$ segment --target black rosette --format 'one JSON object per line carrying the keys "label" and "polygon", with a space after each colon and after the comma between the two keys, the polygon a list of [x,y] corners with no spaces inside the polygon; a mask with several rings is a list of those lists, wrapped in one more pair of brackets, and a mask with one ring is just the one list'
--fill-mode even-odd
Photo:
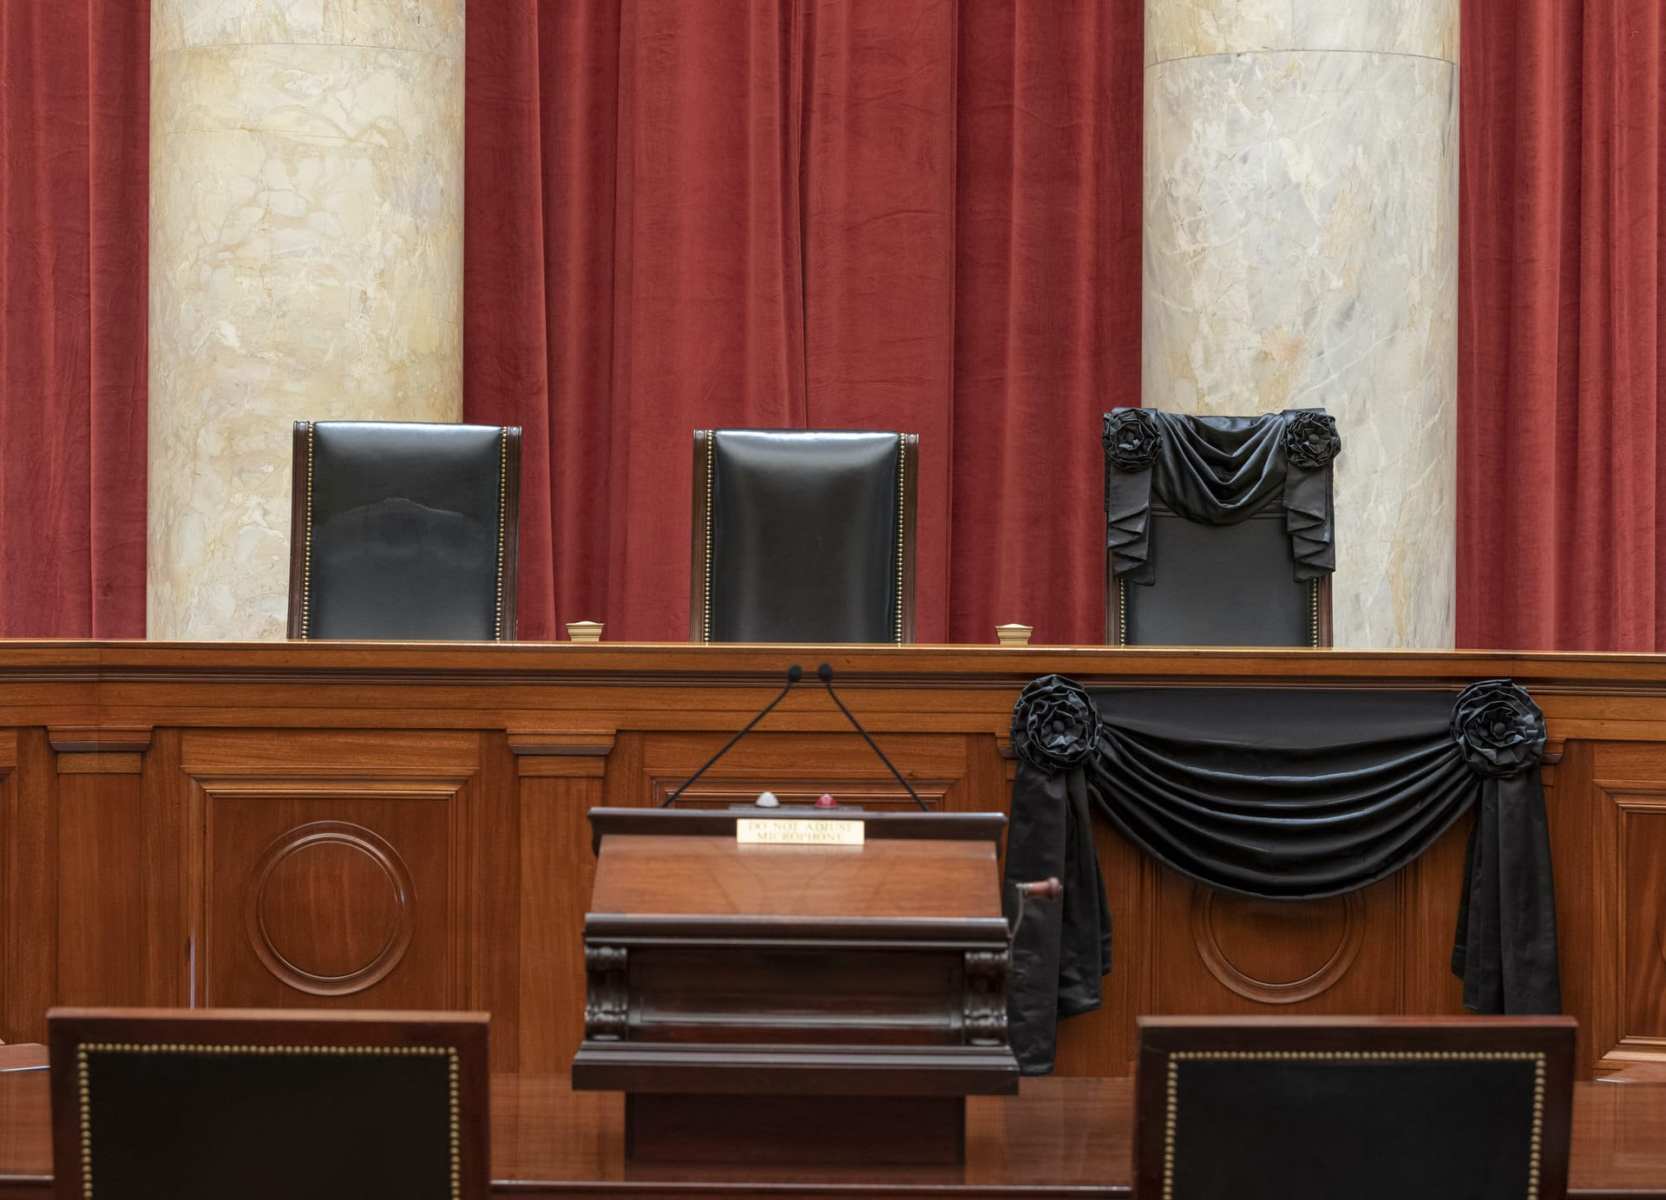
{"label": "black rosette", "polygon": [[1093,750],[1100,732],[1100,717],[1096,706],[1086,690],[1073,680],[1059,675],[1047,675],[1032,681],[1021,693],[1015,706],[1012,724],[1013,747],[1021,759],[1043,771],[1057,773],[1068,771],[1081,764]]}
{"label": "black rosette", "polygon": [[1538,766],[1547,739],[1543,713],[1525,690],[1507,678],[1476,682],[1459,693],[1449,727],[1471,771],[1486,777],[1507,777]]}
{"label": "black rosette", "polygon": [[1109,462],[1117,471],[1132,472],[1146,470],[1154,464],[1160,450],[1162,438],[1160,427],[1151,413],[1141,409],[1121,409],[1105,415],[1102,442]]}
{"label": "black rosette", "polygon": [[1319,470],[1333,460],[1340,451],[1341,443],[1334,418],[1324,412],[1302,412],[1292,413],[1285,427],[1285,456],[1293,466],[1304,470]]}

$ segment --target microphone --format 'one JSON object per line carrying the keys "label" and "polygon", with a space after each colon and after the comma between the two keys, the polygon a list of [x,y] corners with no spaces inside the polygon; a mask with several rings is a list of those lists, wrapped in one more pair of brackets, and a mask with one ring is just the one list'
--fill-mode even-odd
{"label": "microphone", "polygon": [[1063,885],[1057,877],[1049,877],[1045,880],[1009,884],[1016,897],[1016,912],[1008,930],[1008,945],[1010,949],[1015,942],[1023,922],[1026,910],[1026,902],[1032,898],[1039,900],[1056,900],[1063,896]]}
{"label": "microphone", "polygon": [[803,677],[803,670],[800,664],[794,663],[786,671],[786,682],[781,691],[742,728],[661,803],[660,808],[670,806],[696,781],[783,700],[791,689]]}
{"label": "microphone", "polygon": [[835,692],[832,682],[833,670],[829,664],[824,662],[817,667],[818,678],[822,681],[830,697],[851,724],[885,765],[922,811],[930,811],[913,788],[875,742],[868,732]]}

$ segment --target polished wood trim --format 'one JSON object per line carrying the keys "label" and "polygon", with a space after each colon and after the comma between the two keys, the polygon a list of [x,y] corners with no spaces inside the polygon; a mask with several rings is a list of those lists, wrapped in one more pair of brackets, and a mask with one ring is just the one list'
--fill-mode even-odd
{"label": "polished wood trim", "polygon": [[735,837],[738,820],[767,818],[775,816],[864,822],[866,838],[874,840],[912,840],[991,841],[999,844],[1008,821],[1000,812],[956,813],[887,812],[845,807],[826,809],[795,805],[791,808],[734,810],[596,808],[589,811],[593,851],[599,850],[602,838],[612,835]]}
{"label": "polished wood trim", "polygon": [[128,753],[141,754],[150,748],[153,731],[150,726],[55,726],[48,728],[48,739],[53,749],[61,754],[72,753]]}
{"label": "polished wood trim", "polygon": [[506,737],[509,750],[515,757],[516,773],[522,777],[600,778],[605,775],[607,757],[615,745],[616,733],[611,731],[533,732],[511,730]]}
{"label": "polished wood trim", "polygon": [[773,1095],[798,1094],[843,1095],[859,1099],[875,1095],[937,1096],[1017,1093],[1019,1081],[1016,1064],[1007,1047],[935,1046],[865,1048],[860,1046],[780,1047],[713,1045],[586,1041],[573,1060],[572,1083],[575,1090],[624,1090],[653,1093],[688,1093],[693,1078],[697,1078],[700,1095]]}
{"label": "polished wood trim", "polygon": [[901,628],[900,643],[913,644],[916,638],[918,604],[916,567],[917,545],[917,520],[920,447],[919,434],[902,433],[901,462],[903,477],[901,520],[901,560],[899,564],[899,612]]}
{"label": "polished wood trim", "polygon": [[709,537],[711,476],[714,429],[696,429],[693,434],[693,484],[691,516],[691,551],[689,629],[689,641],[696,643],[707,644],[707,621],[710,603],[708,584],[711,547]]}
{"label": "polished wood trim", "polygon": [[305,639],[303,598],[307,583],[307,566],[305,558],[305,535],[309,515],[306,482],[312,450],[311,421],[298,420],[293,423],[292,443],[289,587],[287,609],[287,637],[291,639]]}
{"label": "polished wood trim", "polygon": [[1334,575],[1326,574],[1312,582],[1317,590],[1317,626],[1314,630],[1315,645],[1320,648],[1331,648],[1334,644],[1333,595]]}
{"label": "polished wood trim", "polygon": [[[1003,918],[962,919],[886,918],[813,919],[758,916],[717,917],[690,915],[591,913],[585,919],[585,936],[594,941],[628,946],[647,939],[656,942],[672,940],[684,945],[732,945],[737,938],[745,938],[748,944],[775,949],[799,947],[822,947],[830,949],[879,949],[903,941],[922,948],[965,949],[1006,946],[1007,927]],[[813,923],[814,937],[805,936],[804,929]]]}
{"label": "polished wood trim", "polygon": [[[1531,689],[1546,712],[1583,721],[1551,736],[1586,737],[1598,725],[1652,720],[1654,729],[1666,726],[1666,713],[1632,713],[1619,706],[1585,704],[1586,697],[1666,696],[1666,655],[1274,648],[1047,646],[712,644],[607,642],[591,646],[567,643],[235,642],[217,643],[0,641],[0,673],[9,685],[74,684],[122,687],[123,716],[173,715],[190,706],[193,689],[212,688],[224,701],[226,685],[301,684],[313,689],[349,685],[463,685],[501,690],[518,686],[593,683],[631,691],[695,682],[718,689],[747,684],[778,690],[781,673],[791,661],[827,661],[843,688],[866,684],[922,688],[1013,689],[1044,673],[1067,674],[1087,686],[1172,686],[1433,687],[1458,689],[1479,679],[1506,676]],[[99,724],[97,691],[83,691],[51,723]],[[445,697],[454,707],[501,711],[502,699],[458,693]],[[595,729],[597,718],[619,710],[607,703],[590,706],[573,727]],[[1012,692],[979,704],[983,714],[1009,717]],[[194,711],[196,724],[248,723],[246,712],[223,714],[220,722]],[[315,692],[303,701],[309,708],[348,697]],[[394,707],[388,699],[360,693],[358,707]],[[164,685],[166,692],[129,693],[128,685]],[[0,714],[24,702],[16,695],[0,699]],[[1653,728],[1621,729],[1617,733],[1646,739]],[[1572,706],[1557,703],[1561,693],[1583,693]],[[294,706],[270,696],[275,713]],[[983,725],[985,733],[1005,730],[1001,721]],[[677,713],[680,728],[698,714]],[[836,711],[825,725],[841,727]],[[543,708],[532,696],[525,708]]]}
{"label": "polished wood trim", "polygon": [[116,774],[141,775],[143,754],[150,748],[153,730],[148,726],[109,727],[89,726],[53,726],[48,729],[48,741],[57,754],[56,770],[61,775],[86,774],[93,775]]}
{"label": "polished wood trim", "polygon": [[517,638],[518,576],[521,488],[522,430],[519,426],[504,426],[500,432],[504,440],[503,477],[500,481],[503,499],[502,593],[499,614],[502,632],[500,640],[512,642]]}

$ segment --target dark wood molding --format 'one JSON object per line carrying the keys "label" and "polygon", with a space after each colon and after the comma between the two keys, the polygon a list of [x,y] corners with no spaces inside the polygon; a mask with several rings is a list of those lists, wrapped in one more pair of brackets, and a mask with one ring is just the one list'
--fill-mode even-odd
{"label": "dark wood molding", "polygon": [[738,820],[778,817],[862,821],[868,839],[938,839],[1000,842],[1008,820],[1001,812],[963,812],[949,813],[883,812],[845,807],[829,808],[794,806],[774,809],[756,808],[711,810],[670,808],[595,808],[589,812],[593,850],[599,848],[602,837],[614,834],[654,834],[669,836],[735,837]]}
{"label": "dark wood molding", "polygon": [[148,726],[51,726],[48,730],[48,742],[56,753],[56,770],[61,775],[139,775],[142,770],[142,757],[151,745],[153,730]]}

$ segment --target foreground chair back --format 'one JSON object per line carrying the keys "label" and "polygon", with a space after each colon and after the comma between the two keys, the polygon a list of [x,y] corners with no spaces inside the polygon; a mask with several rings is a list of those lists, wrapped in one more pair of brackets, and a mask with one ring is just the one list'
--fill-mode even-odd
{"label": "foreground chair back", "polygon": [[910,642],[914,636],[914,541],[918,435],[886,432],[700,430],[695,432],[690,639],[699,642]]}
{"label": "foreground chair back", "polygon": [[1561,1200],[1566,1195],[1576,1023],[1570,1018],[1453,1018],[1142,1018],[1136,1074],[1135,1195],[1142,1200],[1407,1200]]}
{"label": "foreground chair back", "polygon": [[381,422],[299,422],[294,430],[289,637],[438,640],[514,640],[521,430],[515,427]]}
{"label": "foreground chair back", "polygon": [[412,1200],[484,1200],[488,1193],[487,1017],[483,1014],[305,1012],[264,1010],[55,1009],[49,1013],[54,1161],[57,1195],[92,1200],[167,1197],[171,1200],[291,1200],[358,1200],[381,1196]]}

